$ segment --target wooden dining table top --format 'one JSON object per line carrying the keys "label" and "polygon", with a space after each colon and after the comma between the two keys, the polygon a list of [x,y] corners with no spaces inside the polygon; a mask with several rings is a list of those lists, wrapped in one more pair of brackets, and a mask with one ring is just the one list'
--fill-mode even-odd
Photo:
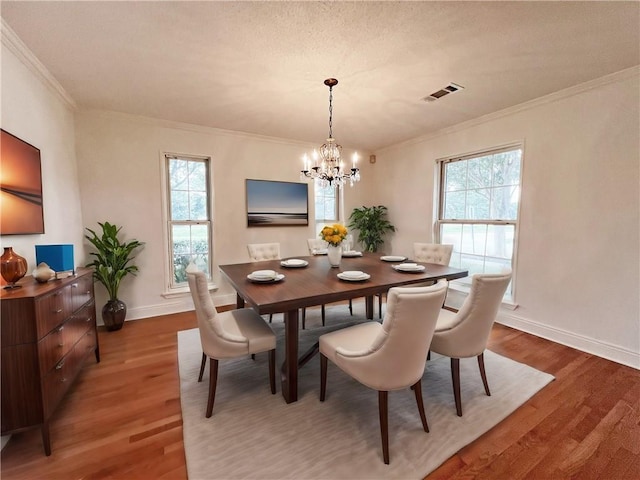
{"label": "wooden dining table top", "polygon": [[[326,255],[291,257],[275,260],[223,265],[219,267],[225,277],[248,304],[261,314],[276,313],[364,296],[371,296],[382,293],[395,286],[407,286],[441,278],[451,280],[468,276],[468,271],[436,264],[423,263],[406,260],[427,267],[421,272],[403,272],[395,270],[393,266],[402,262],[390,262],[381,260],[381,254],[365,252],[360,257],[343,257],[339,268],[331,267]],[[247,276],[256,270],[272,270],[284,275],[283,280],[267,283],[260,283],[250,280]],[[361,271],[370,275],[369,279],[361,281],[346,281],[338,278],[337,274],[345,271]],[[295,258],[307,261],[308,265],[304,267],[286,267],[280,263],[289,258]]]}

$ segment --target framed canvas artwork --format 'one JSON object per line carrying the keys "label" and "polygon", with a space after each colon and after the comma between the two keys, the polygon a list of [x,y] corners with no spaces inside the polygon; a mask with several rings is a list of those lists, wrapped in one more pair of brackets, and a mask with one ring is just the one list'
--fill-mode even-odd
{"label": "framed canvas artwork", "polygon": [[246,179],[247,226],[251,227],[256,226],[308,226],[308,184],[302,183]]}
{"label": "framed canvas artwork", "polygon": [[0,174],[0,235],[25,234],[43,234],[44,228],[41,165],[40,150],[4,130],[0,130],[0,161],[1,165]]}

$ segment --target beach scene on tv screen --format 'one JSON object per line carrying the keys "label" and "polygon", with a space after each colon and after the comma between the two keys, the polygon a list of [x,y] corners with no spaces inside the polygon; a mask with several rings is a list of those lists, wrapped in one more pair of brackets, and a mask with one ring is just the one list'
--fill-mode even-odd
{"label": "beach scene on tv screen", "polygon": [[247,194],[247,214],[248,226],[300,225],[308,225],[308,185],[301,183],[254,180],[247,180],[246,184]]}

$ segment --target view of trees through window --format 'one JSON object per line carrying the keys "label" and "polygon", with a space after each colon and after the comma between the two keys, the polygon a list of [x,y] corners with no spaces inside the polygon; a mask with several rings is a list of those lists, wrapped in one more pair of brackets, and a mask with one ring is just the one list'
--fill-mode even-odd
{"label": "view of trees through window", "polygon": [[200,269],[210,276],[211,226],[209,208],[209,159],[167,157],[167,162],[169,186],[170,234],[172,262],[172,286],[178,286],[187,282],[185,269],[192,260]]}
{"label": "view of trees through window", "polygon": [[315,209],[315,223],[316,237],[326,224],[332,224],[338,222],[338,199],[337,195],[338,189],[331,186],[322,187],[319,182],[315,182],[314,187]]}
{"label": "view of trees through window", "polygon": [[468,269],[470,276],[462,280],[462,283],[470,283],[472,273],[496,273],[511,267],[515,248],[515,237],[520,197],[520,180],[522,149],[512,147],[475,156],[443,161],[441,167],[439,216],[438,220],[440,243],[453,244],[454,250],[450,265],[455,267]]}

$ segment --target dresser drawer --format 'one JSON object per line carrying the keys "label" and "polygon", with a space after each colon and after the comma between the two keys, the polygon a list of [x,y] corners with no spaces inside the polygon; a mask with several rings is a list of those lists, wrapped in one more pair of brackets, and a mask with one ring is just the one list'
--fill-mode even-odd
{"label": "dresser drawer", "polygon": [[79,277],[71,284],[71,297],[72,311],[74,312],[91,300],[93,297],[93,279],[91,275]]}
{"label": "dresser drawer", "polygon": [[67,325],[63,324],[56,328],[38,342],[38,346],[40,366],[40,370],[42,377],[46,376],[49,372],[70,350],[75,342],[70,342],[65,339],[66,335]]}
{"label": "dresser drawer", "polygon": [[71,314],[71,285],[68,285],[50,294],[37,299],[36,304],[37,325],[38,337],[41,338],[58,326],[62,324],[65,319]]}

